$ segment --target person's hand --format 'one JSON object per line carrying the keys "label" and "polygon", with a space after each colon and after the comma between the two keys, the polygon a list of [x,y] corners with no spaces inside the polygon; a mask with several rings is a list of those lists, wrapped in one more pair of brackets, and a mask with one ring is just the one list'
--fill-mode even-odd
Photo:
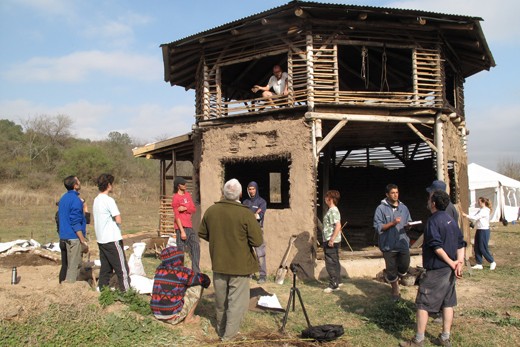
{"label": "person's hand", "polygon": [[401,217],[396,217],[394,221],[394,225],[396,225],[400,223],[401,221]]}
{"label": "person's hand", "polygon": [[334,245],[334,244],[333,240],[329,240],[328,242],[328,246],[332,248]]}
{"label": "person's hand", "polygon": [[463,263],[461,262],[457,262],[454,270],[456,278],[461,279],[463,275]]}
{"label": "person's hand", "polygon": [[181,240],[186,240],[187,238],[187,236],[184,230],[181,230],[180,232]]}
{"label": "person's hand", "polygon": [[251,89],[251,91],[254,93],[258,92],[259,88],[259,87],[255,85],[255,87],[254,85]]}
{"label": "person's hand", "polygon": [[89,252],[89,248],[87,243],[85,242],[81,242],[82,252],[82,253],[86,253],[85,254]]}
{"label": "person's hand", "polygon": [[201,274],[202,278],[201,284],[203,288],[208,288],[211,283],[211,281],[209,277],[205,274]]}
{"label": "person's hand", "polygon": [[183,206],[179,206],[178,210],[179,212],[183,212],[187,210],[187,207]]}

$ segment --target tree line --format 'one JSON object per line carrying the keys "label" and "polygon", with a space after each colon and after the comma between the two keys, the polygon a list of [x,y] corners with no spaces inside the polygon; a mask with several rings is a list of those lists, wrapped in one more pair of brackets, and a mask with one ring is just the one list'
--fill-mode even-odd
{"label": "tree line", "polygon": [[77,175],[83,181],[93,181],[100,173],[109,172],[122,179],[131,179],[155,177],[157,168],[155,161],[138,159],[133,157],[131,149],[137,145],[128,134],[115,131],[109,133],[105,139],[97,141],[77,138],[72,135],[71,130],[73,122],[69,116],[63,115],[50,116],[44,115],[23,120],[20,125],[8,119],[0,119],[0,180],[25,179],[33,189],[51,179],[61,179],[69,175]]}

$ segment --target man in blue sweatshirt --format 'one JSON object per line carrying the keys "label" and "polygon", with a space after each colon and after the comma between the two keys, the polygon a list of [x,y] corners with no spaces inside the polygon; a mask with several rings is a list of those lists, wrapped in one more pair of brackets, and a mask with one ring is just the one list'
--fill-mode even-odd
{"label": "man in blue sweatshirt", "polygon": [[[258,189],[258,185],[254,180],[248,184],[247,190],[249,198],[243,201],[243,205],[246,205],[255,215],[255,217],[259,223],[263,234],[263,223],[267,205],[266,201],[259,195]],[[264,241],[260,247],[256,247],[255,250],[258,258],[259,266],[259,278],[257,282],[258,284],[262,284],[266,282],[267,271],[266,266],[266,251],[265,238]]]}
{"label": "man in blue sweatshirt", "polygon": [[[65,279],[60,278],[60,282],[74,283],[79,273],[82,259],[82,253],[88,252],[88,247],[86,237],[86,218],[85,218],[83,202],[79,197],[79,191],[81,188],[81,184],[78,178],[74,176],[69,176],[64,179],[64,185],[67,191],[61,198],[58,205],[60,247],[62,250],[62,267],[66,267],[66,274]],[[65,246],[62,249],[61,244]]]}
{"label": "man in blue sweatshirt", "polygon": [[386,197],[377,208],[374,215],[374,230],[379,234],[378,244],[384,258],[386,267],[386,280],[391,284],[392,290],[392,297],[396,302],[400,297],[399,278],[405,275],[409,269],[410,261],[410,250],[409,252],[410,241],[406,231],[411,221],[409,210],[399,199],[399,191],[397,185],[389,183],[386,187]]}

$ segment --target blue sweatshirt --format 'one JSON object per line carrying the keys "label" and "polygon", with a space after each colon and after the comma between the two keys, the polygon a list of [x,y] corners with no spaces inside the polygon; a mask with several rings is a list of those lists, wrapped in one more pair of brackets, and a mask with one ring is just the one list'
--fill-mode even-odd
{"label": "blue sweatshirt", "polygon": [[436,249],[441,248],[446,252],[450,259],[455,260],[457,259],[457,250],[461,248],[465,247],[465,242],[461,231],[456,221],[445,211],[437,211],[428,219],[424,235],[423,254],[423,267],[427,270],[432,270],[445,267],[449,267],[449,265],[439,258],[435,253]]}
{"label": "blue sweatshirt", "polygon": [[74,190],[70,190],[61,197],[58,207],[59,231],[60,239],[70,240],[71,239],[78,239],[76,232],[78,231],[82,231],[83,235],[86,236],[86,221],[83,210],[83,203],[79,197],[79,193]]}
{"label": "blue sweatshirt", "polygon": [[[397,207],[394,207],[389,204],[386,199],[383,199],[375,211],[373,225],[375,230],[379,235],[379,247],[382,252],[388,252],[409,251],[409,238],[404,227],[407,224],[411,221],[409,210],[403,203],[399,201]],[[401,222],[385,231],[382,230],[383,225],[388,223],[394,221],[396,217],[401,217]]]}
{"label": "blue sweatshirt", "polygon": [[248,184],[248,187],[254,186],[256,189],[256,195],[253,197],[251,197],[248,191],[249,199],[248,199],[243,200],[243,205],[244,205],[248,206],[250,210],[254,213],[259,209],[262,211],[258,212],[259,217],[258,221],[261,227],[263,227],[264,216],[265,214],[267,205],[265,200],[264,199],[260,197],[259,193],[258,184],[254,181],[253,181]]}

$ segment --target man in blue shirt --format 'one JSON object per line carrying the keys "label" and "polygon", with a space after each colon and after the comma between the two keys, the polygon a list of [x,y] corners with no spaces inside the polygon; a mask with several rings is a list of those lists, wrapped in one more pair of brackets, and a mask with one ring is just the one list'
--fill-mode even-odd
{"label": "man in blue shirt", "polygon": [[445,211],[450,201],[448,194],[444,191],[438,190],[432,193],[428,202],[428,207],[432,213],[427,223],[424,236],[423,253],[423,266],[426,271],[420,282],[418,293],[416,299],[417,315],[417,329],[416,336],[409,341],[401,342],[400,346],[423,346],[424,344],[426,326],[428,321],[429,313],[436,313],[442,310],[443,324],[442,333],[432,342],[436,345],[451,346],[450,337],[451,326],[453,321],[454,311],[453,307],[457,305],[455,286],[456,278],[462,277],[465,244],[462,233],[455,220]]}
{"label": "man in blue shirt", "polygon": [[83,202],[79,197],[79,191],[81,188],[81,184],[78,178],[74,176],[69,176],[64,179],[64,185],[67,191],[61,198],[58,205],[60,247],[62,250],[62,269],[66,268],[66,274],[64,279],[60,277],[60,282],[74,283],[79,273],[82,259],[82,253],[88,252],[88,247],[86,239],[86,218],[85,218]]}

